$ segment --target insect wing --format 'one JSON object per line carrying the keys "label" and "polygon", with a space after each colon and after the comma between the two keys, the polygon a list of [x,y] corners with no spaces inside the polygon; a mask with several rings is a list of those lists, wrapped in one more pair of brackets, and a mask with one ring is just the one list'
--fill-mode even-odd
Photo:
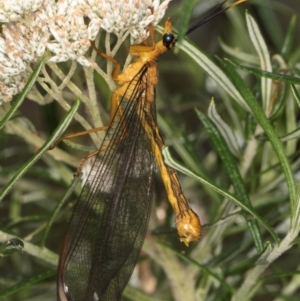
{"label": "insect wing", "polygon": [[[102,146],[108,146],[103,152],[99,152],[94,164],[74,209],[61,253],[58,275],[58,300],[63,301],[116,301],[121,300],[121,295],[131,275],[141,250],[146,233],[151,210],[153,186],[153,175],[155,168],[155,159],[151,149],[151,144],[143,126],[147,114],[155,115],[154,101],[150,106],[146,98],[147,67],[144,67],[132,81],[128,88],[131,96],[129,100],[123,98],[121,102],[122,114],[117,113],[105,136]],[[146,112],[145,108],[149,106],[150,110]]]}

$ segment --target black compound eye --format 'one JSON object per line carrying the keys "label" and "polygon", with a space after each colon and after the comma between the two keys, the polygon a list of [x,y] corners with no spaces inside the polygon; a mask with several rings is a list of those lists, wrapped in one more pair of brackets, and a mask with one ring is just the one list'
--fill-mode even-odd
{"label": "black compound eye", "polygon": [[163,45],[168,49],[170,49],[172,47],[176,40],[173,34],[171,33],[166,33],[165,35],[164,33],[163,40]]}

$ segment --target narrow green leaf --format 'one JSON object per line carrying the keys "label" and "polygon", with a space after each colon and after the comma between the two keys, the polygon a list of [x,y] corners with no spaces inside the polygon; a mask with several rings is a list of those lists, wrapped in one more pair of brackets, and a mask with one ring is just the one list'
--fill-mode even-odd
{"label": "narrow green leaf", "polygon": [[293,174],[288,160],[285,154],[284,149],[272,126],[264,113],[261,108],[261,107],[252,93],[238,73],[236,72],[231,63],[225,60],[220,60],[227,73],[235,87],[239,90],[239,92],[243,97],[247,103],[251,110],[253,114],[263,129],[275,151],[280,162],[285,176],[288,187],[290,199],[291,211],[292,223],[294,223],[296,198],[296,189]]}
{"label": "narrow green leaf", "polygon": [[234,58],[235,58],[243,62],[250,64],[258,65],[259,64],[259,60],[257,56],[252,55],[241,51],[237,51],[236,47],[231,47],[226,44],[220,37],[218,40],[220,46],[224,51],[225,52]]}
{"label": "narrow green leaf", "polygon": [[78,108],[80,103],[79,99],[77,99],[73,104],[68,112],[55,131],[51,136],[44,144],[36,153],[33,157],[28,160],[15,174],[5,187],[3,189],[0,193],[0,202],[4,197],[9,191],[20,177],[47,151],[48,151],[51,145],[58,139],[68,126],[76,112]]}
{"label": "narrow green leaf", "polygon": [[23,289],[27,287],[40,282],[51,277],[55,276],[57,272],[52,270],[43,273],[35,277],[31,278],[27,280],[22,281],[13,286],[8,289],[2,290],[0,293],[0,297],[5,297],[13,294],[18,292]]}
{"label": "narrow green leaf", "polygon": [[181,43],[185,36],[189,23],[194,5],[195,0],[186,0],[181,2],[181,12],[178,24],[178,31],[179,29],[178,36],[178,44],[182,44]]}
{"label": "narrow green leaf", "polygon": [[[197,116],[201,121],[205,128],[211,140],[215,146],[219,155],[228,174],[230,178],[236,194],[239,200],[251,208],[252,206],[250,199],[248,195],[242,178],[239,171],[236,161],[231,152],[222,135],[214,123],[208,118],[203,114],[200,111],[196,110]],[[249,220],[248,225],[250,230],[258,252],[261,252],[263,249],[263,243],[261,233],[258,224],[256,220]]]}
{"label": "narrow green leaf", "polygon": [[296,87],[292,84],[291,85],[292,92],[297,102],[299,109],[300,107],[300,95]]}
{"label": "narrow green leaf", "polygon": [[300,275],[300,271],[298,270],[294,271],[293,271],[281,273],[274,273],[261,277],[260,276],[260,280],[273,280],[277,278],[278,280],[282,280],[282,278],[287,277],[298,275]]}
{"label": "narrow green leaf", "polygon": [[293,16],[292,17],[289,26],[284,42],[282,46],[281,52],[282,56],[286,59],[289,59],[289,55],[291,54],[291,51],[293,44],[295,36],[296,30],[297,19],[295,15]]}
{"label": "narrow green leaf", "polygon": [[[272,72],[272,66],[270,57],[268,49],[263,37],[256,22],[252,16],[246,10],[246,19],[249,35],[255,48],[260,60],[261,69],[265,71]],[[261,82],[261,88],[263,107],[267,115],[269,115],[271,94],[272,82],[271,80],[262,77]]]}
{"label": "narrow green leaf", "polygon": [[41,247],[44,247],[45,245],[46,239],[50,230],[51,227],[56,217],[60,211],[62,206],[64,205],[66,201],[72,193],[74,190],[79,180],[79,177],[74,177],[73,181],[60,202],[58,202],[54,210],[52,215],[47,224],[43,237],[41,241]]}
{"label": "narrow green leaf", "polygon": [[276,48],[278,52],[282,45],[283,41],[283,37],[282,26],[280,26],[275,11],[282,12],[288,9],[288,5],[284,5],[285,1],[279,1],[267,0],[263,1],[257,0],[256,12],[258,13],[260,22],[262,23],[262,25],[266,32],[266,34],[271,41],[271,42]]}
{"label": "narrow green leaf", "polygon": [[280,137],[280,141],[285,142],[291,140],[296,139],[300,137],[300,128],[298,128],[293,131],[285,135]]}
{"label": "narrow green leaf", "polygon": [[279,242],[279,238],[271,227],[254,211],[247,205],[242,202],[229,192],[224,190],[220,187],[213,183],[209,181],[205,178],[196,173],[195,173],[183,166],[175,160],[172,157],[168,149],[165,145],[162,149],[162,154],[164,158],[165,163],[170,166],[179,171],[195,179],[204,185],[210,188],[218,193],[224,197],[232,201],[242,209],[246,211],[260,222],[269,232],[277,243]]}
{"label": "narrow green leaf", "polygon": [[[273,103],[272,105],[271,103],[271,109],[272,111],[270,116],[269,117],[270,121],[276,121],[284,114],[289,96],[290,94],[289,85],[281,81],[273,81],[272,92],[272,97],[276,97],[272,99]],[[293,104],[289,105],[293,107]]]}
{"label": "narrow green leaf", "polygon": [[240,69],[247,71],[252,74],[260,77],[264,77],[269,78],[275,80],[281,81],[292,84],[300,85],[300,78],[298,77],[291,76],[287,75],[274,73],[270,72],[264,71],[263,70],[251,67],[247,67],[240,64],[236,62],[230,60],[226,60],[228,61],[233,65],[239,68]]}
{"label": "narrow green leaf", "polygon": [[10,109],[4,117],[0,122],[0,130],[5,124],[12,116],[17,110],[20,106],[24,100],[27,94],[30,90],[36,81],[44,62],[44,59],[42,59],[37,65],[26,84],[24,88],[17,98],[13,103],[12,107]]}
{"label": "narrow green leaf", "polygon": [[[208,111],[208,115],[218,129],[222,135],[222,136],[229,148],[232,154],[233,154],[237,157],[241,155],[240,149],[235,135],[234,134],[232,130],[228,125],[228,124],[224,122],[220,115],[218,113],[213,99],[212,99],[209,106]],[[197,109],[196,112],[198,112]]]}

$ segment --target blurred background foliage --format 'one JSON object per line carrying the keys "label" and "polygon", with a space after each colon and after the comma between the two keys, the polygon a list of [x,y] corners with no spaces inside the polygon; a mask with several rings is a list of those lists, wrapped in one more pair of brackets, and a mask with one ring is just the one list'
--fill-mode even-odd
{"label": "blurred background foliage", "polygon": [[[207,300],[300,300],[299,264],[298,217],[299,148],[298,135],[299,120],[300,46],[298,37],[300,33],[300,2],[291,0],[250,1],[228,11],[195,31],[188,38],[223,70],[250,108],[246,109],[205,72],[187,52],[188,48],[172,50],[158,59],[159,81],[157,88],[157,102],[158,124],[174,158],[214,186],[214,190],[179,172],[179,176],[186,196],[194,210],[198,213],[204,226],[202,239],[188,248],[179,242],[174,225],[174,218],[158,172],[152,218],[140,261],[124,294],[124,300]],[[45,152],[13,185],[0,204],[0,300],[9,301],[56,300],[56,266],[65,230],[81,186],[72,186],[69,198],[63,199],[69,190],[77,165],[86,152],[61,143],[56,150]],[[39,103],[27,98],[0,132],[0,188],[5,189],[12,178],[25,162],[30,162],[43,143],[50,137],[66,114],[65,110],[38,86],[39,91],[46,97]],[[215,5],[217,1],[174,1],[170,3],[165,18],[169,17],[177,31],[185,31],[185,24],[195,22]],[[268,84],[259,70],[263,69],[253,42],[248,33],[245,15],[246,8],[258,26],[270,56],[271,72],[265,76],[272,77],[270,103],[265,108],[264,97]],[[107,123],[111,92],[101,77],[95,76],[100,116]],[[86,94],[87,88],[83,70],[78,66],[71,80]],[[208,107],[212,110],[211,97],[222,121],[219,127],[209,123],[220,119],[207,118]],[[120,62],[125,62],[129,45],[129,39],[121,47],[116,56]],[[83,129],[74,119],[65,132],[69,134]],[[77,97],[66,88],[62,95],[71,105]],[[92,113],[82,103],[78,112],[89,121]],[[239,201],[235,202],[218,193],[218,188],[231,193]],[[6,103],[0,107],[0,119],[5,116],[12,104]],[[75,142],[94,148],[88,136]],[[261,218],[263,223],[259,222],[244,208],[243,203]],[[72,63],[58,64],[66,75]],[[228,58],[245,68],[232,65],[217,58]],[[230,149],[228,135],[235,141]],[[256,102],[251,105],[250,90]],[[54,75],[53,80],[60,84],[60,79]],[[250,91],[240,91],[245,85]],[[270,122],[264,125],[266,115]],[[99,59],[102,68],[106,64]],[[227,129],[227,137],[221,129]],[[279,146],[277,137],[282,138]],[[295,182],[289,176],[292,172]]]}

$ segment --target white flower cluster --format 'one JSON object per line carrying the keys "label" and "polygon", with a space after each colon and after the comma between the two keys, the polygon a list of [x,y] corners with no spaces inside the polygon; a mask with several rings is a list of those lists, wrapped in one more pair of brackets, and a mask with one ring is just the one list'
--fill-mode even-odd
{"label": "white flower cluster", "polygon": [[130,30],[131,35],[135,38],[137,43],[141,42],[147,38],[147,32],[146,27],[151,23],[155,26],[160,21],[164,15],[170,0],[165,0],[160,5],[160,0],[116,0],[112,1],[102,0],[87,0],[88,3],[93,11],[102,21],[101,27],[108,32],[113,32],[118,35],[123,35],[125,31]]}
{"label": "white flower cluster", "polygon": [[161,4],[159,0],[1,0],[0,5],[0,20],[2,24],[2,34],[0,38],[0,102],[12,100],[13,96],[22,90],[29,76],[28,64],[36,62],[48,51],[52,55],[49,60],[56,63],[70,60],[74,60],[85,66],[91,66],[91,63],[85,55],[90,47],[90,41],[95,39],[100,28],[122,37],[128,30],[138,43],[147,38],[147,27],[151,22],[154,26],[160,21],[164,14],[170,0],[165,0]]}

